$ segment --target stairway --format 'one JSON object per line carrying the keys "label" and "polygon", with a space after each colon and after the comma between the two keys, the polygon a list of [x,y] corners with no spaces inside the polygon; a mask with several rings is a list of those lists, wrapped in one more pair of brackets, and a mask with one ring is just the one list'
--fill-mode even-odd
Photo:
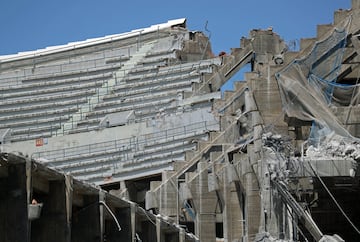
{"label": "stairway", "polygon": [[79,109],[77,113],[73,114],[67,122],[63,124],[59,130],[57,130],[57,134],[64,134],[73,129],[77,127],[77,123],[85,118],[87,114],[93,110],[95,106],[103,101],[103,97],[110,92],[112,88],[128,74],[141,60],[145,58],[146,54],[152,49],[156,41],[151,41],[153,42],[144,43],[138,50],[134,55],[132,55],[128,61],[124,63],[124,64],[119,70],[114,73],[113,77],[106,82],[99,88],[98,88],[96,93],[88,99],[87,103],[84,103]]}

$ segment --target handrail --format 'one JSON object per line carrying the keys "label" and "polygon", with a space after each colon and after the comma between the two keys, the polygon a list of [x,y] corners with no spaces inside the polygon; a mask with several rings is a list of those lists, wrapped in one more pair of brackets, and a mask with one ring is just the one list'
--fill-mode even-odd
{"label": "handrail", "polygon": [[[213,63],[213,60],[203,60],[190,63],[185,63],[175,64],[170,66],[161,72],[156,72],[155,75],[149,75],[148,74],[150,71],[142,75],[141,80],[153,76],[152,80],[153,79],[160,79],[156,81],[165,80],[169,75],[169,73],[180,71],[184,71],[184,67],[186,70],[190,70],[202,68],[203,66],[207,67]],[[94,96],[99,99],[103,98],[111,93],[118,85],[118,80],[115,74],[115,80],[116,80],[114,85],[107,85],[105,93],[100,93],[97,91]],[[79,115],[83,118],[92,112],[97,104],[98,103],[93,104],[89,103],[89,110],[79,110],[81,111]],[[51,126],[49,133],[57,135],[65,134],[65,132],[71,130],[76,126],[72,125],[62,132],[58,134],[58,130],[54,130]],[[121,96],[125,97],[128,96],[130,92],[132,92],[133,87],[129,87],[131,88],[126,90]],[[156,92],[162,88],[162,86],[157,86],[159,87],[151,88],[147,91],[151,94],[154,90]],[[64,122],[59,122],[60,126],[64,126]],[[82,62],[76,62],[75,64],[77,65]],[[105,50],[101,52],[103,52],[105,57]],[[97,59],[92,61],[96,63]],[[47,66],[46,68],[51,68],[51,66]],[[57,127],[57,124],[54,124],[54,127]],[[104,80],[103,85],[107,82]],[[192,76],[188,72],[187,75]],[[98,88],[93,89],[98,91]],[[143,120],[143,117],[138,120]],[[88,60],[87,60],[86,62],[92,62]],[[98,58],[100,59],[106,59],[105,58]],[[125,71],[123,68],[121,71]],[[129,68],[130,70],[134,68]],[[123,78],[126,80],[126,77]],[[69,114],[74,113],[70,112]],[[70,117],[69,121],[72,118]],[[59,65],[62,66],[63,64]]]}
{"label": "handrail", "polygon": [[[1,86],[5,86],[8,84],[14,85],[12,81],[4,81],[7,80],[16,80],[17,84],[16,85],[21,85],[21,80],[25,78],[36,79],[43,78],[47,76],[61,73],[66,74],[71,72],[76,71],[88,70],[90,65],[93,68],[98,68],[113,65],[111,64],[107,64],[105,60],[115,57],[119,57],[117,51],[121,51],[128,54],[122,54],[118,62],[127,61],[131,54],[131,50],[136,48],[134,44],[125,48],[118,48],[114,53],[106,57],[106,53],[110,50],[104,50],[97,52],[92,53],[92,55],[95,55],[95,58],[87,59],[79,61],[72,61],[69,56],[68,63],[55,64],[45,65],[37,67],[35,62],[32,66],[17,69],[19,70],[18,74],[16,75],[4,77],[2,78],[0,74]],[[33,74],[34,70],[41,70],[44,72],[37,74]],[[97,55],[102,56],[97,59]],[[4,72],[3,74],[10,73],[8,72]],[[85,66],[82,69],[81,66]]]}
{"label": "handrail", "polygon": [[[180,65],[176,65],[172,66],[162,73],[161,77],[166,78],[168,75],[176,70],[182,71],[184,67],[185,66]],[[102,94],[96,93],[98,99],[102,99],[110,93],[117,85],[118,84],[113,84],[115,85],[108,86],[106,92]],[[193,70],[194,66],[201,66],[201,63],[193,62],[195,63],[187,63],[188,68]],[[133,91],[131,90],[136,86],[131,86],[130,89],[126,90],[124,94],[119,97],[123,98],[128,96],[129,92]],[[81,117],[86,116],[88,115],[86,114],[92,113],[92,111],[88,111],[86,112],[82,112],[80,113]],[[90,104],[89,102],[89,110],[94,110],[97,104]],[[154,80],[155,79],[160,75],[160,72],[156,72],[154,76]],[[150,94],[153,90],[160,89],[162,88],[160,88],[153,88],[149,90]],[[144,79],[146,74],[143,74],[141,78],[140,77],[140,81]],[[125,76],[123,80],[126,80]],[[70,128],[73,129],[73,126]]]}
{"label": "handrail", "polygon": [[200,129],[205,130],[210,130],[219,123],[215,121],[204,121],[188,125],[166,130],[153,133],[144,134],[137,137],[133,137],[103,142],[69,148],[39,152],[32,153],[32,158],[46,158],[50,160],[56,158],[65,158],[73,155],[74,154],[78,155],[89,154],[95,151],[109,150],[114,149],[118,149],[126,147],[130,147],[135,152],[141,150],[142,145],[148,144],[149,142],[156,141],[163,139],[174,138],[179,135],[183,135],[191,133]]}

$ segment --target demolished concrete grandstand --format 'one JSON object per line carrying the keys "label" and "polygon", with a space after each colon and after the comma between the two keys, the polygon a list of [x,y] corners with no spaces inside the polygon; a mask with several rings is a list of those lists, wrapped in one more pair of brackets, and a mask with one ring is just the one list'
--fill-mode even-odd
{"label": "demolished concrete grandstand", "polygon": [[[3,241],[168,241],[173,242],[210,241],[358,241],[360,237],[360,187],[359,182],[360,138],[360,0],[352,0],[352,9],[335,11],[333,24],[317,25],[317,37],[301,40],[299,51],[292,50],[272,29],[255,29],[240,40],[240,47],[232,48],[230,52],[213,55],[209,38],[200,31],[191,31],[186,28],[186,19],[178,19],[125,33],[0,57],[0,143],[0,180],[3,197],[0,203],[0,234]],[[221,87],[246,65],[252,69],[244,75],[245,81],[234,81],[234,90],[221,92]]]}

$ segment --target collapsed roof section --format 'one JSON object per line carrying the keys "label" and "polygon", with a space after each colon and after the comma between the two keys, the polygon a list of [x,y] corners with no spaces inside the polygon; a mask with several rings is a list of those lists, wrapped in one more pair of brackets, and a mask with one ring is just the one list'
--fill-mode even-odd
{"label": "collapsed roof section", "polygon": [[342,83],[338,78],[347,42],[347,37],[352,17],[351,15],[344,21],[344,25],[334,29],[325,39],[315,43],[311,52],[301,59],[296,59],[284,69],[276,74],[284,109],[288,117],[292,117],[306,121],[313,121],[322,127],[322,130],[328,129],[328,132],[334,132],[339,135],[345,137],[351,137],[351,135],[341,123],[331,109],[331,107],[339,107],[357,105],[358,101],[356,95],[359,91],[360,83]]}

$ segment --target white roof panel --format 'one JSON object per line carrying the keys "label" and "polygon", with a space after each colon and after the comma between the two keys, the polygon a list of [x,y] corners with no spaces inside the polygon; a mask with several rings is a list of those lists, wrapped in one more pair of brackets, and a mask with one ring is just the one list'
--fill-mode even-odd
{"label": "white roof panel", "polygon": [[169,20],[168,22],[154,25],[150,26],[150,27],[133,30],[129,32],[119,34],[115,34],[97,38],[93,38],[82,41],[72,42],[64,45],[52,46],[37,50],[32,51],[20,52],[16,54],[13,54],[0,56],[0,62],[4,62],[30,58],[38,56],[60,52],[78,48],[104,43],[111,41],[127,38],[138,35],[140,33],[144,34],[156,31],[162,29],[168,28],[175,25],[183,24],[187,21],[184,17],[179,19]]}

